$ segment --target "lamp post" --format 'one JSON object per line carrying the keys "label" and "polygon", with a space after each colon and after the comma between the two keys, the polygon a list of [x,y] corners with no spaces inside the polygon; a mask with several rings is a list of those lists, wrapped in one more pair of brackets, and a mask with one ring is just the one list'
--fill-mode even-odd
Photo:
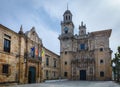
{"label": "lamp post", "polygon": [[113,61],[112,67],[113,71],[112,69],[113,74],[112,75],[114,82],[116,79],[116,66],[114,62]]}

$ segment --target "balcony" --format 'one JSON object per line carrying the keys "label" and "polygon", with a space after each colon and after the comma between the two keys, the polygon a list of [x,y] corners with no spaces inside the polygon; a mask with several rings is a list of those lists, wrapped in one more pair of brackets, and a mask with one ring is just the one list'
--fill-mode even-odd
{"label": "balcony", "polygon": [[42,61],[42,57],[41,56],[31,55],[31,53],[25,53],[24,56],[24,58],[29,60],[29,59],[38,61]]}

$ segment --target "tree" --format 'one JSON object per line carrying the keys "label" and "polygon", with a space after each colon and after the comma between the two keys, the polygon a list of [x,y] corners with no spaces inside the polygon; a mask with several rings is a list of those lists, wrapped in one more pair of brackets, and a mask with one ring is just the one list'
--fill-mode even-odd
{"label": "tree", "polygon": [[114,80],[118,82],[120,82],[120,45],[117,50],[119,51],[115,53],[115,58],[113,58],[112,63],[112,65],[114,64],[114,66],[111,66],[114,68],[112,68],[113,70],[114,76]]}

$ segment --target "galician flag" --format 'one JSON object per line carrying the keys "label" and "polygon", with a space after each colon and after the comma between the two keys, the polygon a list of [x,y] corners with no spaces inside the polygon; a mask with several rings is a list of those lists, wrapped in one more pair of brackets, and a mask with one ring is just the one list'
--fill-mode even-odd
{"label": "galician flag", "polygon": [[43,48],[42,49],[42,58],[46,57],[45,56],[45,52]]}

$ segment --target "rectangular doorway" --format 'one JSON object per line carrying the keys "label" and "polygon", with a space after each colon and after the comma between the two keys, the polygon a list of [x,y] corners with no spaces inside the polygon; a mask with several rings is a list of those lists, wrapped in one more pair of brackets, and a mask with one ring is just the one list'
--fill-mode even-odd
{"label": "rectangular doorway", "polygon": [[36,83],[36,68],[34,67],[29,67],[28,79],[28,83]]}
{"label": "rectangular doorway", "polygon": [[80,80],[86,80],[86,70],[80,70]]}

